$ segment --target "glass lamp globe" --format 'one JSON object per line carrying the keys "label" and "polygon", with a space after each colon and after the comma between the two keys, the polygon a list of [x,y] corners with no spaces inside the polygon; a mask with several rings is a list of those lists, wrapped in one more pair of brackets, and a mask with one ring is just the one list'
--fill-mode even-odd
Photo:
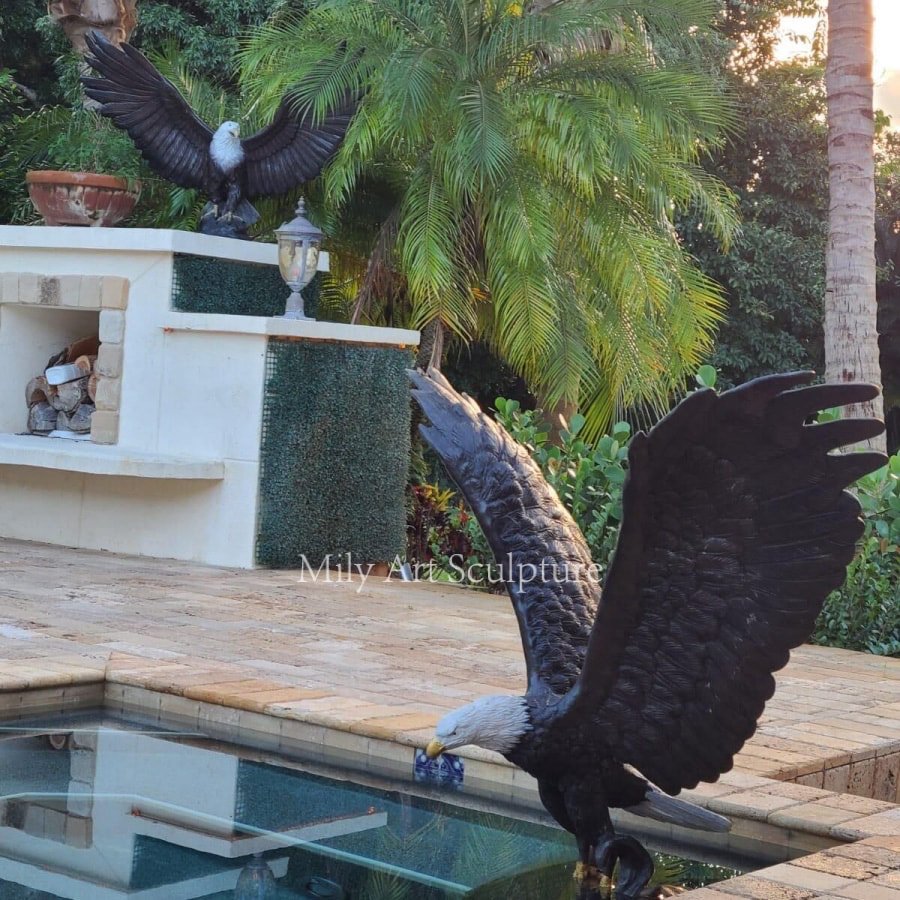
{"label": "glass lamp globe", "polygon": [[304,313],[304,303],[301,292],[312,280],[316,272],[323,233],[305,218],[305,201],[301,197],[297,205],[295,218],[276,229],[278,245],[278,257],[280,273],[285,282],[292,292],[287,301],[283,318],[313,321]]}
{"label": "glass lamp globe", "polygon": [[244,867],[239,876],[234,893],[235,900],[273,900],[277,896],[278,886],[274,875],[261,854],[254,854]]}

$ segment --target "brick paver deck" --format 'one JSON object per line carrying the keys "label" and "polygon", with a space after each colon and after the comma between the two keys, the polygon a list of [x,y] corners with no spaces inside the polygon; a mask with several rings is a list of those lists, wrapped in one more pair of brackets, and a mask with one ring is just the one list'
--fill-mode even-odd
{"label": "brick paver deck", "polygon": [[[17,690],[99,678],[266,715],[285,717],[406,745],[422,745],[443,712],[487,692],[520,692],[524,687],[524,666],[516,623],[507,599],[445,586],[319,576],[316,581],[297,572],[227,570],[0,540],[0,690]],[[769,871],[765,878],[740,879],[695,896],[818,897],[900,898],[900,810],[890,804],[900,802],[900,661],[823,648],[803,647],[778,677],[778,688],[758,732],[738,758],[735,773],[700,792],[712,808],[854,842],[862,856],[828,851]],[[774,790],[769,779],[798,782]]]}

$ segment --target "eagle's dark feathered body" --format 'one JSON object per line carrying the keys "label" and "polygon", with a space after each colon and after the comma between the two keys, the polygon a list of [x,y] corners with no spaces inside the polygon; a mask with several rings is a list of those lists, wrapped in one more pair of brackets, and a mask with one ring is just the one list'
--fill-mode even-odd
{"label": "eagle's dark feathered body", "polygon": [[[872,452],[834,453],[838,448],[870,439],[884,431],[881,421],[854,419],[806,425],[822,409],[863,402],[877,395],[876,387],[858,384],[808,386],[812,373],[769,376],[721,394],[706,389],[690,395],[648,433],[635,435],[630,446],[619,541],[601,593],[584,537],[528,453],[468,398],[457,394],[439,373],[411,373],[415,396],[430,422],[420,432],[441,458],[473,510],[497,559],[505,561],[504,574],[518,620],[527,664],[529,729],[505,756],[538,779],[542,801],[559,823],[576,835],[584,864],[634,857],[636,842],[613,836],[607,807],[622,807],[665,819],[668,804],[690,804],[667,796],[727,773],[775,689],[773,673],[787,663],[790,650],[808,638],[826,596],[841,584],[863,530],[858,501],[845,489],[861,476],[885,465],[885,456]],[[637,896],[639,876],[619,896]]]}
{"label": "eagle's dark feathered body", "polygon": [[[349,101],[320,120],[300,109],[289,94],[283,99],[270,125],[246,139],[211,128],[196,115],[179,92],[140,52],[126,43],[116,47],[97,31],[85,36],[90,54],[86,61],[101,77],[82,77],[86,95],[99,104],[99,111],[127,132],[151,168],[164,178],[181,187],[198,190],[217,207],[220,216],[231,215],[248,201],[261,197],[282,195],[317,177],[340,144],[356,107]],[[214,141],[223,138],[222,152],[216,154]]]}

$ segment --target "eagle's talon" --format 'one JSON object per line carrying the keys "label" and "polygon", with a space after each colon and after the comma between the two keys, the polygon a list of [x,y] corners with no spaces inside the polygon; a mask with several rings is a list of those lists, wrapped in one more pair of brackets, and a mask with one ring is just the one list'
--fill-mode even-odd
{"label": "eagle's talon", "polygon": [[657,900],[660,894],[647,894],[647,886],[653,873],[653,860],[640,842],[628,835],[608,835],[597,847],[594,852],[594,863],[598,869],[611,875],[618,864],[616,887],[616,896],[621,900],[635,900],[651,897]]}
{"label": "eagle's talon", "polygon": [[610,885],[610,880],[607,875],[593,864],[588,864],[580,861],[576,863],[573,875],[574,880],[582,887],[596,890],[607,889]]}

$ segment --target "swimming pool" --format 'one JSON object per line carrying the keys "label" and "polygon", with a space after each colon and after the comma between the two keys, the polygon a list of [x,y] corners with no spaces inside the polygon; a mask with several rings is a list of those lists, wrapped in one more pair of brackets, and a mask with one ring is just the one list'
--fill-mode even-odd
{"label": "swimming pool", "polygon": [[[218,741],[198,729],[148,724],[98,710],[0,723],[0,899],[147,900],[263,900],[316,897],[373,900],[441,900],[456,897],[484,900],[562,900],[573,897],[574,843],[537,813],[525,815],[500,802],[476,801],[459,788],[463,762],[435,771],[414,763],[405,773],[392,767],[389,775],[349,769],[341,758],[305,758],[302,753],[286,755]],[[680,856],[659,852],[656,856],[661,880],[699,887],[765,863],[768,859],[714,853]]]}

